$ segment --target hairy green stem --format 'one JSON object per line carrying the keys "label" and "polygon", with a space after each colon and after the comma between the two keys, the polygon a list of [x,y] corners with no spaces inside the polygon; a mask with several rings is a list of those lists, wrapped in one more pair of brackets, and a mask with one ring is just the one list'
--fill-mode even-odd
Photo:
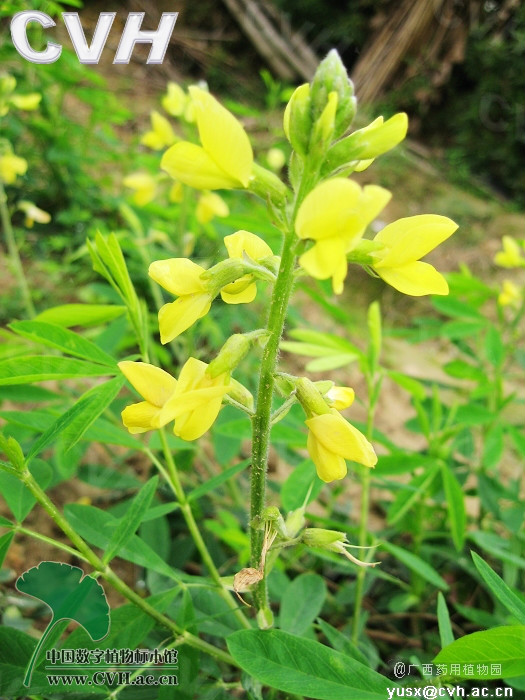
{"label": "hairy green stem", "polygon": [[7,205],[7,196],[2,182],[0,179],[0,216],[5,235],[6,243],[11,265],[21,291],[27,314],[31,318],[35,316],[35,311],[30,292],[21,261]]}
{"label": "hairy green stem", "polygon": [[134,591],[107,566],[102,561],[75,531],[37,483],[26,467],[18,476],[56,524],[66,535],[72,543],[90,565],[116,590],[129,601],[137,606],[161,625],[169,630],[174,636],[179,637],[181,642],[186,644],[213,656],[217,659],[234,666],[239,666],[228,653],[208,643],[196,636],[182,629],[173,621],[158,611]]}
{"label": "hairy green stem", "polygon": [[[293,274],[295,262],[296,243],[294,231],[290,230],[285,236],[278,275],[274,287],[267,326],[268,338],[263,354],[259,378],[256,412],[252,420],[251,508],[250,515],[251,541],[251,564],[255,569],[260,567],[264,535],[261,517],[265,505],[266,479],[270,441],[272,401],[274,390],[274,377],[279,349],[279,345],[283,330],[289,301],[294,282]],[[254,598],[256,611],[268,610],[266,581],[264,576],[254,589]]]}
{"label": "hairy green stem", "polygon": [[164,429],[160,429],[159,431],[168,470],[169,483],[179,504],[182,513],[189,531],[204,564],[208,570],[211,577],[218,588],[219,593],[228,606],[233,612],[238,621],[246,628],[250,629],[251,625],[238,605],[229,592],[224,586],[222,580],[199,530],[189,503],[181,483],[177,468],[167,441],[166,435]]}

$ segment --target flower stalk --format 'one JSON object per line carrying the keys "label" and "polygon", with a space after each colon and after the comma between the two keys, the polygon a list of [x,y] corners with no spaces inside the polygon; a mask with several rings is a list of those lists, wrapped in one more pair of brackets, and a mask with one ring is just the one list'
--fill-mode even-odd
{"label": "flower stalk", "polygon": [[[251,508],[250,513],[251,541],[251,564],[254,569],[259,567],[263,548],[264,536],[262,513],[265,507],[266,483],[272,414],[272,401],[274,389],[275,374],[280,342],[284,327],[287,309],[294,282],[294,270],[296,255],[297,240],[293,231],[289,231],[285,236],[278,275],[274,287],[267,326],[268,339],[263,354],[259,378],[259,387],[255,414],[252,420]],[[254,587],[254,602],[257,612],[263,611],[263,619],[268,619],[269,609],[265,577]]]}

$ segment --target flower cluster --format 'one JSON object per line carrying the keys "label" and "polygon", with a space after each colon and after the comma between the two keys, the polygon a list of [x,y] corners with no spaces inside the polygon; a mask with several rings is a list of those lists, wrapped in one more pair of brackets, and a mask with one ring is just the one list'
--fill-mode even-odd
{"label": "flower cluster", "polygon": [[[178,138],[167,119],[157,112],[151,114],[152,127],[141,143],[162,153],[161,168],[179,187],[187,186],[204,192],[197,208],[202,222],[228,211],[213,189],[246,189],[263,196],[286,238],[285,246],[293,252],[293,264],[285,274],[294,275],[301,269],[316,279],[331,279],[334,293],[342,294],[350,263],[356,263],[406,295],[448,294],[446,278],[421,258],[454,233],[457,224],[444,216],[420,215],[401,219],[385,226],[374,238],[365,238],[367,228],[386,207],[392,194],[378,185],[361,186],[347,177],[370,166],[373,160],[403,141],[408,125],[406,114],[398,114],[385,121],[380,117],[367,126],[348,134],[356,109],[353,87],[337,54],[332,51],[320,66],[311,84],[296,88],[284,113],[284,130],[293,150],[289,165],[290,189],[272,171],[257,165],[245,127],[202,86],[190,86],[188,93],[172,83],[161,103],[169,115],[194,119],[200,143]],[[255,333],[231,337],[210,366],[191,357],[182,369],[178,381],[162,370],[142,363],[123,362],[120,368],[145,400],[124,410],[123,421],[131,432],[155,429],[174,421],[175,434],[186,440],[196,439],[210,428],[226,398],[250,411],[245,389],[230,376],[244,355]],[[246,304],[255,300],[259,279],[278,285],[285,261],[284,248],[281,261],[263,239],[248,231],[239,231],[224,238],[228,258],[207,269],[184,257],[154,261],[148,270],[151,278],[176,298],[159,309],[161,343],[169,343],[208,313],[217,295],[227,304]],[[285,416],[289,402],[298,401],[306,412],[307,448],[322,481],[328,482],[345,477],[349,460],[372,468],[378,459],[369,440],[339,413],[353,402],[354,391],[347,387],[324,387],[287,375],[286,403],[274,422]],[[155,196],[157,182],[135,176],[126,183],[135,190],[135,202],[145,203]],[[266,160],[276,172],[283,164],[276,152]]]}

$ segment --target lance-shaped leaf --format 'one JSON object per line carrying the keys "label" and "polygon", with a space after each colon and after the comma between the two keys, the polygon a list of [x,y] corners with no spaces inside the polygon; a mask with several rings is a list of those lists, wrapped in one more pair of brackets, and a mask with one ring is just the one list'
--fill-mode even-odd
{"label": "lance-shaped leaf", "polygon": [[102,586],[93,578],[84,574],[80,568],[66,564],[55,562],[42,562],[41,564],[28,570],[17,579],[16,586],[18,591],[42,601],[51,609],[52,617],[33,653],[28,665],[23,683],[26,688],[30,686],[32,673],[40,651],[54,626],[61,620],[67,619],[76,621],[84,628],[93,641],[102,640],[109,632],[110,621],[108,604]]}

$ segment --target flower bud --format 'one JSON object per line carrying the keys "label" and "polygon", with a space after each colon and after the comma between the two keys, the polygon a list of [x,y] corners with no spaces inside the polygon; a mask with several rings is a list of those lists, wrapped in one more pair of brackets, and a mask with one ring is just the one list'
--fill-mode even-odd
{"label": "flower bud", "polygon": [[250,411],[252,411],[254,407],[254,398],[250,391],[241,383],[234,378],[230,378],[230,389],[228,392],[228,396],[236,402],[240,404]]}
{"label": "flower bud", "polygon": [[334,119],[334,126],[333,137],[337,138],[343,135],[350,125],[355,115],[356,103],[353,84],[349,78],[345,67],[337,51],[333,48],[320,64],[313,79],[310,96],[312,116],[314,122],[321,116],[329,99],[330,94],[334,92],[337,94],[337,107]]}
{"label": "flower bud", "polygon": [[408,126],[408,121],[406,113],[399,113],[384,122],[383,117],[379,117],[366,127],[356,131],[333,145],[328,152],[323,169],[323,174],[327,175],[352,163],[357,165],[358,161],[373,159],[395,147],[405,138]]}
{"label": "flower bud", "polygon": [[308,416],[330,413],[330,410],[326,402],[317,388],[308,378],[301,378],[297,380],[296,385],[297,397],[303,408]]}
{"label": "flower bud", "polygon": [[215,358],[208,366],[206,372],[212,379],[224,373],[233,371],[246,355],[250,348],[250,341],[242,334],[234,334],[228,338]]}
{"label": "flower bud", "polygon": [[308,546],[320,548],[335,552],[340,553],[343,546],[347,539],[346,534],[342,532],[319,528],[305,528],[303,535],[303,542]]}
{"label": "flower bud", "polygon": [[290,538],[294,538],[298,533],[305,525],[305,516],[304,518],[305,507],[303,506],[290,512],[287,517],[285,522],[286,530],[286,535]]}
{"label": "flower bud", "polygon": [[290,99],[285,110],[284,116],[283,127],[286,135],[294,150],[302,157],[306,156],[308,152],[312,125],[312,119],[310,107],[310,85],[307,83],[300,86],[295,90]]}

